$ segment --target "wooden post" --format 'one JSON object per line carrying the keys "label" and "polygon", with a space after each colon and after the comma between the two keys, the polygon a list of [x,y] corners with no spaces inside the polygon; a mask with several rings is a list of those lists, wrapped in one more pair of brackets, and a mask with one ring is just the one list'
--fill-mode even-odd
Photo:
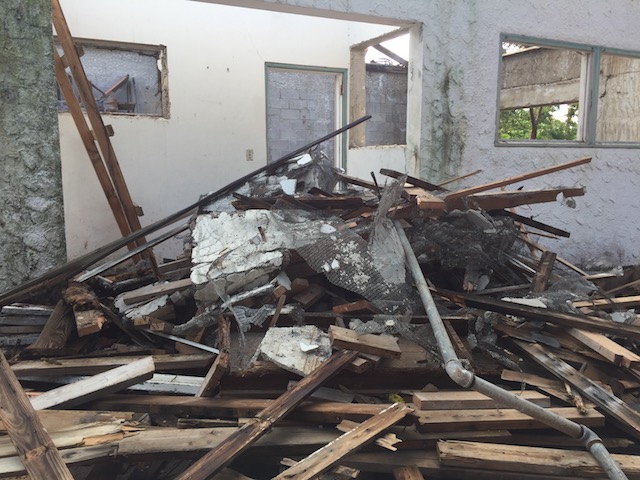
{"label": "wooden post", "polygon": [[533,280],[533,284],[532,293],[541,293],[545,291],[552,273],[557,254],[546,249],[542,254],[536,273]]}
{"label": "wooden post", "polygon": [[228,372],[230,361],[230,322],[228,318],[220,316],[218,322],[218,345],[219,353],[204,379],[202,384],[195,397],[204,397],[211,396],[217,389],[223,376]]}

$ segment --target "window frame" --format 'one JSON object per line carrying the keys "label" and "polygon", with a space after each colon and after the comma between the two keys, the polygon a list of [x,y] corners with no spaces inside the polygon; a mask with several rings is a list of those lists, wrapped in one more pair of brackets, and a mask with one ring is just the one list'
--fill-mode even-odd
{"label": "window frame", "polygon": [[[110,50],[117,50],[128,52],[147,54],[157,54],[158,72],[159,76],[158,81],[158,90],[161,96],[161,113],[114,112],[100,111],[101,116],[108,115],[145,118],[159,118],[170,119],[170,106],[168,82],[167,46],[161,45],[136,43],[74,37],[74,43],[81,53],[80,60],[82,61],[83,47],[87,47]],[[53,35],[54,46],[59,44],[57,35]],[[58,114],[68,113],[58,111]]]}
{"label": "window frame", "polygon": [[[499,61],[495,124],[494,145],[500,147],[532,147],[609,148],[640,148],[640,139],[634,142],[620,141],[597,141],[596,137],[597,127],[601,59],[603,54],[623,56],[640,59],[640,51],[629,50],[557,40],[548,39],[515,34],[501,33],[498,47],[498,57]],[[581,114],[583,120],[579,125],[579,139],[573,140],[559,140],[519,139],[515,140],[499,138],[500,101],[503,79],[502,56],[502,46],[504,42],[522,43],[537,46],[570,50],[584,52],[587,56],[587,66],[582,75],[585,76],[582,89],[580,93],[580,108],[584,110]]]}

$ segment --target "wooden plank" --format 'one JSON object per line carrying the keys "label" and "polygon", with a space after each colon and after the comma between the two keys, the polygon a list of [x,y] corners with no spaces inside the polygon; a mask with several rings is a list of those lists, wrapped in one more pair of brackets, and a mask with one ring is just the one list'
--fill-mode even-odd
{"label": "wooden plank", "polygon": [[357,301],[344,304],[336,305],[332,307],[332,311],[339,314],[359,312],[380,313],[380,311],[377,307],[366,300],[362,299]]}
{"label": "wooden plank", "polygon": [[[487,444],[475,442],[449,440],[438,442],[437,446],[438,456],[442,465],[510,472],[516,479],[518,471],[525,473],[532,472],[553,476],[561,477],[569,475],[584,478],[602,478],[606,476],[590,452],[512,445]],[[640,456],[630,455],[613,454],[612,457],[618,464],[629,478],[640,478]]]}
{"label": "wooden plank", "polygon": [[534,293],[541,293],[545,291],[549,282],[557,255],[554,252],[548,251],[543,252],[536,270],[536,274],[534,275],[532,291]]}
{"label": "wooden plank", "polygon": [[529,179],[538,177],[588,163],[591,161],[592,157],[584,157],[584,158],[554,166],[541,169],[501,180],[498,180],[490,183],[469,188],[450,193],[446,195],[445,200],[451,200],[467,196],[473,194],[512,184]]}
{"label": "wooden plank", "polygon": [[400,358],[403,352],[398,345],[397,341],[393,336],[387,335],[361,334],[349,329],[331,325],[329,328],[329,334],[334,347],[347,348],[361,352],[377,355],[386,358]]}
{"label": "wooden plank", "polygon": [[396,179],[400,178],[406,175],[406,182],[416,187],[419,187],[425,190],[430,191],[446,190],[445,189],[436,185],[415,177],[407,175],[403,173],[389,169],[381,168],[380,170],[380,174]]}
{"label": "wooden plank", "polygon": [[561,360],[538,344],[530,344],[517,340],[513,341],[534,360],[563,381],[571,385],[603,411],[620,422],[620,426],[635,438],[640,440],[640,414],[620,399],[585,376],[567,363]]}
{"label": "wooden plank", "polygon": [[[81,425],[76,428],[67,430],[61,430],[54,432],[48,432],[57,449],[69,448],[82,445],[84,440],[89,437],[95,437],[107,435],[112,435],[118,433],[122,433],[122,422],[116,422],[118,423],[91,425]],[[15,447],[7,435],[0,437],[0,458],[18,455]]]}
{"label": "wooden plank", "polygon": [[404,189],[410,196],[414,197],[418,208],[422,209],[443,210],[447,208],[445,201],[424,189],[417,187],[410,187]]}
{"label": "wooden plank", "polygon": [[542,203],[556,202],[559,194],[568,197],[584,196],[585,192],[584,188],[575,188],[561,187],[561,188],[538,190],[530,190],[510,191],[470,195],[459,198],[449,199],[448,195],[444,200],[447,210],[467,208],[473,208],[487,210],[495,210],[511,208],[523,205],[528,205]]}
{"label": "wooden plank", "polygon": [[127,292],[122,295],[122,299],[125,304],[130,305],[147,301],[162,295],[171,294],[177,291],[189,288],[194,286],[189,277],[185,279],[178,280],[157,284],[149,285]]}
{"label": "wooden plank", "polygon": [[231,345],[230,332],[230,320],[222,315],[218,320],[218,343],[219,353],[205,377],[201,386],[196,394],[196,397],[206,397],[211,396],[216,392],[223,377],[228,373],[230,366],[230,349]]}
{"label": "wooden plank", "polygon": [[[115,456],[117,452],[117,445],[97,445],[99,446],[72,448],[63,450],[59,452],[64,468],[68,471],[67,465],[80,464],[86,463]],[[21,475],[29,474],[31,479],[35,480],[68,479],[73,479],[70,473],[67,475],[62,475],[60,471],[52,469],[43,473],[42,475],[35,475],[30,472],[28,466],[23,465],[23,461],[19,456],[0,458],[0,478],[15,478]]]}
{"label": "wooden plank", "polygon": [[[22,361],[14,364],[10,367],[18,377],[48,375],[89,375],[103,372],[119,366],[129,364],[147,356],[135,355],[133,356],[99,357],[87,357],[76,359],[32,360]],[[183,355],[175,354],[152,355],[157,371],[166,371],[192,369],[208,368],[215,357],[212,353]]]}
{"label": "wooden plank", "polygon": [[[253,417],[274,403],[272,399],[211,397],[180,397],[178,402],[175,396],[161,395],[146,395],[114,394],[95,401],[90,405],[92,409],[102,409],[106,410],[119,409],[144,413],[157,414],[171,414],[181,416],[208,418],[244,418]],[[346,418],[356,421],[362,421],[386,408],[389,404],[345,403],[314,401],[303,403],[291,414],[291,418],[332,424],[337,423]]]}
{"label": "wooden plank", "polygon": [[[52,0],[52,21],[57,33],[57,37],[83,103],[87,117],[92,128],[104,162],[121,205],[131,232],[140,230],[141,226],[134,203],[131,197],[108,134],[92,92],[92,88],[87,78],[70,31],[61,8],[59,0]],[[145,256],[155,268],[155,258],[151,251]],[[141,246],[146,241],[142,237],[134,241]]]}
{"label": "wooden plank", "polygon": [[[434,410],[430,411],[422,410],[415,413],[417,428],[421,432],[443,431],[441,432],[475,429],[480,430],[509,429],[528,429],[545,428],[546,425],[515,409],[494,409],[462,410]],[[604,426],[604,416],[593,408],[587,409],[587,414],[581,413],[576,407],[555,407],[548,410],[570,420],[592,427]]]}
{"label": "wooden plank", "polygon": [[[418,410],[438,410],[471,409],[487,409],[501,407],[505,406],[499,404],[493,399],[485,395],[475,391],[461,390],[449,391],[425,392],[417,391],[413,393],[412,401]],[[549,397],[539,392],[533,390],[515,391],[511,391],[511,393],[542,407],[550,407],[550,401]]]}
{"label": "wooden plank", "polygon": [[[71,115],[78,131],[81,139],[106,198],[120,232],[123,237],[127,235],[131,232],[123,207],[119,200],[101,156],[78,100],[70,80],[67,75],[61,57],[59,56],[57,48],[53,48],[54,61],[57,81]],[[131,244],[130,248],[134,248],[135,244]]]}
{"label": "wooden plank", "polygon": [[48,391],[31,399],[34,410],[42,410],[58,406],[75,406],[89,401],[97,396],[118,391],[134,384],[150,379],[153,375],[155,368],[152,357],[149,356],[134,362],[97,374],[90,378],[57,388]]}
{"label": "wooden plank", "polygon": [[640,305],[640,295],[633,296],[609,298],[597,299],[582,301],[578,301],[572,302],[572,305],[577,308],[582,308],[587,307],[601,309],[628,308],[636,307]]}
{"label": "wooden plank", "polygon": [[296,302],[300,304],[304,309],[307,309],[318,301],[324,296],[325,292],[324,288],[319,285],[315,284],[310,284],[307,289],[296,294],[291,298]]}
{"label": "wooden plank", "polygon": [[534,218],[525,217],[509,210],[498,210],[489,212],[492,216],[496,215],[501,216],[508,216],[512,218],[516,221],[520,223],[557,236],[568,238],[570,237],[570,232],[551,226],[533,219]]}
{"label": "wooden plank", "polygon": [[[500,474],[499,472],[477,468],[446,467],[440,464],[435,449],[429,450],[422,449],[393,452],[378,452],[356,453],[345,458],[343,464],[369,472],[379,472],[390,473],[399,466],[417,466],[427,478],[466,480],[549,480],[549,475],[543,474],[539,475],[534,471],[515,475],[509,474]],[[572,476],[562,476],[563,480],[580,480],[582,477]]]}
{"label": "wooden plank", "polygon": [[573,328],[568,330],[569,334],[583,344],[601,355],[615,365],[619,365],[631,369],[638,369],[640,366],[640,356],[612,340],[604,335],[597,333],[589,332],[579,329]]}
{"label": "wooden plank", "polygon": [[[571,405],[575,405],[577,408],[582,409],[586,408],[583,402],[574,395],[570,397],[564,384],[557,380],[552,380],[532,374],[524,372],[519,372],[507,370],[503,370],[501,374],[501,379],[507,381],[517,382],[523,385],[528,385],[533,386]],[[590,403],[588,406],[593,406]]]}
{"label": "wooden plank", "polygon": [[394,404],[377,415],[372,417],[304,459],[275,477],[275,480],[295,479],[304,480],[309,480],[326,471],[336,464],[345,456],[368,443],[384,430],[397,422],[413,410],[405,404]]}
{"label": "wooden plank", "polygon": [[454,347],[459,358],[464,359],[471,360],[472,356],[467,347],[456,331],[450,320],[444,320],[444,325],[450,339]]}
{"label": "wooden plank", "polygon": [[51,478],[73,480],[73,478],[31,404],[10,367],[3,353],[0,350],[0,418],[3,422],[9,436],[18,451],[19,457],[32,480],[46,480]]}
{"label": "wooden plank", "polygon": [[42,355],[59,354],[64,353],[62,350],[73,330],[75,324],[74,323],[70,307],[61,299],[54,309],[36,341],[27,347],[27,350]]}
{"label": "wooden plank", "polygon": [[[76,429],[90,424],[94,425],[120,423],[133,420],[136,414],[132,412],[116,411],[74,410],[42,410],[36,412],[44,428],[50,433],[61,431]],[[3,422],[0,422],[0,432],[5,433],[7,430]]]}
{"label": "wooden plank", "polygon": [[205,480],[222,469],[268,431],[278,420],[287,415],[327,379],[334,375],[346,366],[357,356],[357,352],[345,350],[334,354],[309,375],[301,380],[295,387],[287,391],[269,406],[235,432],[223,445],[210,451],[176,478],[179,480]]}
{"label": "wooden plank", "polygon": [[611,334],[640,340],[640,327],[636,325],[624,324],[595,317],[557,312],[552,311],[548,309],[528,306],[500,300],[482,297],[477,295],[465,295],[456,293],[451,295],[447,294],[453,301],[458,301],[467,306],[525,318],[527,319],[543,321],[562,326],[580,328],[585,330]]}
{"label": "wooden plank", "polygon": [[420,470],[417,466],[403,466],[401,467],[397,467],[393,469],[394,480],[425,480]]}

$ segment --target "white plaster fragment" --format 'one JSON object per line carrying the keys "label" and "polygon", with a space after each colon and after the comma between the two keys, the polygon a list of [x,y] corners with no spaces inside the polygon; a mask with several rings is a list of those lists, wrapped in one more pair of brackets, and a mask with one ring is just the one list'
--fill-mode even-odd
{"label": "white plaster fragment", "polygon": [[309,344],[301,340],[300,345],[300,349],[305,353],[313,351],[318,349],[320,345],[314,344]]}
{"label": "white plaster fragment", "polygon": [[528,306],[542,308],[548,308],[540,299],[536,298],[531,299],[523,298],[505,297],[501,300],[509,302]]}
{"label": "white plaster fragment", "polygon": [[297,163],[299,166],[303,166],[308,164],[312,162],[312,158],[311,155],[307,154],[302,155],[297,161]]}
{"label": "white plaster fragment", "polygon": [[125,312],[125,316],[132,320],[144,316],[150,315],[161,308],[165,306],[169,301],[169,295],[164,295],[151,301],[135,307],[130,309]]}
{"label": "white plaster fragment", "polygon": [[283,179],[285,180],[280,180],[280,184],[284,193],[288,195],[294,195],[296,191],[297,184],[297,180],[295,179]]}
{"label": "white plaster fragment", "polygon": [[332,225],[326,224],[322,224],[320,228],[320,232],[324,234],[330,234],[336,232],[336,227],[335,229]]}

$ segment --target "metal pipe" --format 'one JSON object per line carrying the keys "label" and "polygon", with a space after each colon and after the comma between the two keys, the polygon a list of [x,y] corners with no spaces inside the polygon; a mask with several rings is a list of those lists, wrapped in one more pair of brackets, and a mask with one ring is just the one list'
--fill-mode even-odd
{"label": "metal pipe", "polygon": [[465,389],[473,389],[495,400],[499,403],[518,410],[543,423],[582,442],[611,480],[629,480],[607,450],[602,441],[593,431],[584,426],[560,416],[479,377],[465,368],[456,353],[430,292],[423,273],[402,226],[399,222],[395,220],[395,226],[404,250],[406,261],[410,269],[431,325],[440,352],[443,358],[445,370],[452,380]]}

